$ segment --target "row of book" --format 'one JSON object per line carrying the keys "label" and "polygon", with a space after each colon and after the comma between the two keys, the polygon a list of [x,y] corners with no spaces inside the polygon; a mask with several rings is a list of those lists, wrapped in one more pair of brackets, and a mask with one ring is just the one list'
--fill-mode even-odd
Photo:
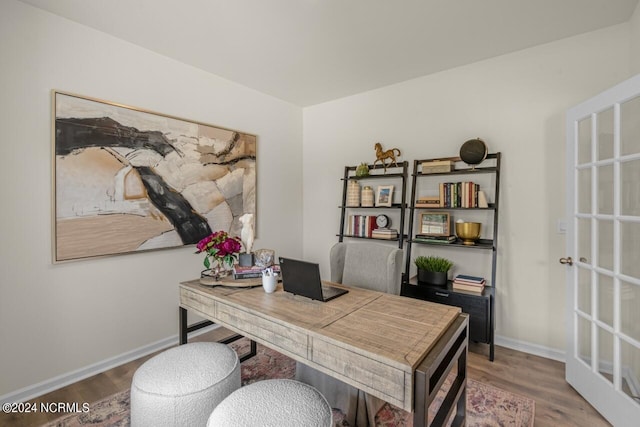
{"label": "row of book", "polygon": [[349,215],[348,220],[346,234],[351,236],[392,240],[398,238],[398,232],[396,229],[384,228],[378,227],[376,221],[376,215]]}
{"label": "row of book", "polygon": [[429,208],[429,207],[452,208],[487,208],[488,204],[485,193],[479,189],[479,185],[469,181],[463,182],[443,182],[439,184],[439,195],[431,197],[424,197],[416,199],[415,207]]}
{"label": "row of book", "polygon": [[486,284],[486,280],[481,277],[458,274],[454,279],[452,283],[453,290],[460,290],[477,293],[481,294]]}
{"label": "row of book", "polygon": [[[262,277],[262,273],[266,268],[253,265],[255,266],[242,266],[235,264],[233,268],[234,279],[241,279],[258,278]],[[280,266],[276,264],[270,267],[275,274],[280,274]]]}
{"label": "row of book", "polygon": [[375,215],[349,215],[348,220],[346,234],[351,236],[362,237],[366,237],[370,238],[374,236],[372,236],[372,232],[377,228]]}

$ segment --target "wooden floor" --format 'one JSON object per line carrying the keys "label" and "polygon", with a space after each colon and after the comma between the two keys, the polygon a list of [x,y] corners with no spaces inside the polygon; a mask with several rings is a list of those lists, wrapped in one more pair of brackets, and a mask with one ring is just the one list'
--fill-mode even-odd
{"label": "wooden floor", "polygon": [[[471,344],[468,361],[468,374],[470,378],[522,395],[535,399],[535,427],[579,426],[610,426],[564,379],[564,364],[559,362],[501,347],[496,347],[494,363],[487,360],[488,346],[481,344]],[[77,402],[81,404],[85,402],[93,402],[129,388],[135,371],[150,355],[47,394],[29,402]],[[39,426],[60,416],[60,414],[33,413],[16,415],[0,413],[0,426],[23,427]],[[221,329],[195,337],[192,341],[202,341],[217,340],[229,332]]]}

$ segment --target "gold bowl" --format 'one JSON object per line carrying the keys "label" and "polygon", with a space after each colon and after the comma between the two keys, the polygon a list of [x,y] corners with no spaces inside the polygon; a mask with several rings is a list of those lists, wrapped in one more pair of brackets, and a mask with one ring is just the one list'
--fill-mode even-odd
{"label": "gold bowl", "polygon": [[462,239],[464,245],[475,245],[476,241],[480,238],[481,230],[481,223],[473,222],[464,222],[460,223],[456,223],[456,234],[458,238]]}

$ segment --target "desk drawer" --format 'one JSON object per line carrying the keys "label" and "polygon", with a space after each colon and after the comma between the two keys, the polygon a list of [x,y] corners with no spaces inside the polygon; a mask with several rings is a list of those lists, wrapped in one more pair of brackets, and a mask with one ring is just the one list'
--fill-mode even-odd
{"label": "desk drawer", "polygon": [[[312,339],[312,361],[342,376],[351,379],[350,383],[366,391],[370,388],[385,396],[388,402],[401,407],[405,406],[405,376],[404,371],[374,360],[319,339]],[[353,382],[358,382],[359,386]]]}
{"label": "desk drawer", "polygon": [[266,345],[275,349],[280,349],[305,358],[307,357],[308,339],[306,334],[299,332],[263,318],[254,314],[216,302],[217,318],[220,323],[225,324],[250,338],[255,338],[259,341],[262,340]]}

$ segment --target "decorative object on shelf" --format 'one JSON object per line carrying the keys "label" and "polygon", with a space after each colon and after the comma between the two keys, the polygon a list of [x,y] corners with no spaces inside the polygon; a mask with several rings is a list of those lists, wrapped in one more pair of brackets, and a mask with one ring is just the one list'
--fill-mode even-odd
{"label": "decorative object on shelf", "polygon": [[478,198],[477,203],[477,207],[482,208],[488,208],[488,203],[486,195],[484,191],[480,190],[477,192]]}
{"label": "decorative object on shelf", "polygon": [[420,227],[420,234],[424,235],[439,236],[450,236],[450,214],[446,212],[425,212],[421,214]]}
{"label": "decorative object on shelf", "polygon": [[360,185],[358,181],[353,179],[348,181],[347,185],[346,202],[346,207],[358,207],[360,204],[360,189],[361,191]]}
{"label": "decorative object on shelf", "polygon": [[255,260],[255,265],[259,267],[265,268],[270,267],[274,264],[275,258],[275,251],[271,249],[259,249],[254,252]]}
{"label": "decorative object on shelf", "polygon": [[375,239],[392,240],[394,240],[398,238],[398,231],[395,229],[383,228],[379,228],[374,230],[373,229],[371,237]]}
{"label": "decorative object on shelf", "polygon": [[459,155],[462,161],[471,166],[471,169],[474,170],[475,166],[479,164],[486,159],[488,153],[488,149],[486,143],[479,138],[471,139],[467,141],[461,146]]}
{"label": "decorative object on shelf", "polygon": [[456,233],[457,237],[461,239],[464,245],[475,245],[477,240],[480,238],[481,230],[481,223],[475,222],[466,222],[456,222]]}
{"label": "decorative object on shelf", "polygon": [[442,173],[451,172],[454,168],[454,161],[450,160],[429,160],[431,161],[422,162],[421,167],[421,174],[427,174]]}
{"label": "decorative object on shelf", "polygon": [[386,228],[390,227],[391,222],[389,217],[387,215],[381,214],[376,216],[376,224],[378,228]]}
{"label": "decorative object on shelf", "polygon": [[418,270],[418,284],[425,284],[442,286],[447,284],[447,278],[448,272],[453,265],[453,262],[445,258],[434,256],[419,256],[415,258],[414,262]]}
{"label": "decorative object on shelf", "polygon": [[252,266],[254,262],[253,254],[251,251],[253,245],[254,239],[254,235],[253,214],[244,214],[238,219],[242,225],[241,234],[241,240],[243,245],[245,249],[245,252],[239,254],[239,265],[245,267]]}
{"label": "decorative object on shelf", "polygon": [[371,186],[364,186],[362,190],[361,197],[361,206],[364,207],[373,207],[374,205],[374,192]]}
{"label": "decorative object on shelf", "polygon": [[205,257],[203,263],[206,269],[203,273],[203,275],[212,277],[218,279],[227,275],[230,268],[232,268],[237,256],[241,249],[241,240],[237,237],[229,236],[227,232],[223,231],[217,231],[199,241],[196,246],[197,248],[196,254],[205,253]]}
{"label": "decorative object on shelf", "polygon": [[384,186],[378,186],[377,188],[375,205],[381,207],[383,206],[388,207],[392,206],[393,193],[394,185],[386,185]]}
{"label": "decorative object on shelf", "polygon": [[[388,149],[390,150],[383,151],[381,143],[377,142],[374,147],[376,152],[376,159],[373,164],[374,166],[378,161],[382,163],[384,170],[385,174],[387,170],[387,167],[392,165],[398,166],[395,152],[397,152],[397,156],[400,156],[401,154],[400,150],[396,148]],[[387,164],[386,159],[391,159]]]}
{"label": "decorative object on shelf", "polygon": [[369,175],[369,168],[367,163],[361,162],[357,167],[355,172],[355,176],[358,177],[364,177]]}

